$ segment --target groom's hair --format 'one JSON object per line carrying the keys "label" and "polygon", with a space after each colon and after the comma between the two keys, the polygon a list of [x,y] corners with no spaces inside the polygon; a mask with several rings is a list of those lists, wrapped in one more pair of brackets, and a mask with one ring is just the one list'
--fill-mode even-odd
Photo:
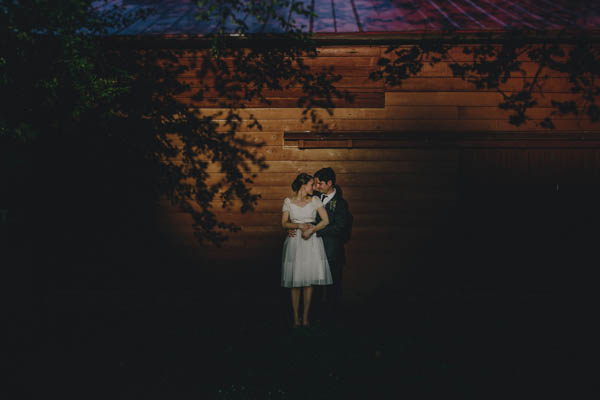
{"label": "groom's hair", "polygon": [[334,184],[336,183],[336,177],[335,173],[333,169],[329,167],[327,167],[319,170],[314,174],[314,178],[315,177],[322,181],[327,182],[331,180],[333,185]]}

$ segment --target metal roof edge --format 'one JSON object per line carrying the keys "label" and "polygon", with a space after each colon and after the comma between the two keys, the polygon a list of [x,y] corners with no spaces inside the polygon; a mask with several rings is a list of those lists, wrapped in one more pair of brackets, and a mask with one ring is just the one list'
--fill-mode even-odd
{"label": "metal roof edge", "polygon": [[[422,40],[444,42],[448,44],[477,44],[500,43],[514,39],[515,32],[500,30],[498,31],[450,31],[446,32],[434,31],[372,32],[342,33],[321,33],[311,36],[317,46],[338,45],[376,45],[413,44]],[[105,38],[106,42],[120,47],[149,48],[205,48],[211,46],[213,37],[205,35],[175,34],[161,34],[159,35],[113,35]],[[557,42],[566,44],[579,42],[582,38],[593,43],[600,43],[600,29],[577,31],[573,30],[523,31],[523,39],[532,43]],[[284,45],[290,40],[289,36],[282,34],[252,34],[247,36],[239,35],[232,35],[225,38],[232,47],[244,47],[263,46],[267,43],[277,46]]]}

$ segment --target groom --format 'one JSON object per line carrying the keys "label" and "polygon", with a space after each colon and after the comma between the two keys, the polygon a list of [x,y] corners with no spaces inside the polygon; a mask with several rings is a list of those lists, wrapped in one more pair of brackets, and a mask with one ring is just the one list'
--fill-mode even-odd
{"label": "groom", "polygon": [[[341,189],[336,184],[336,175],[332,168],[327,167],[319,170],[314,174],[314,196],[319,196],[329,217],[329,224],[324,228],[316,233],[316,235],[323,238],[323,242],[326,254],[332,275],[333,283],[329,288],[323,287],[323,298],[331,312],[339,303],[341,295],[342,272],[345,261],[344,248],[344,243],[348,233],[349,223],[348,219],[349,215],[347,202],[342,196]],[[320,222],[320,217],[317,213],[317,218],[316,223]],[[295,229],[288,234],[295,236]]]}

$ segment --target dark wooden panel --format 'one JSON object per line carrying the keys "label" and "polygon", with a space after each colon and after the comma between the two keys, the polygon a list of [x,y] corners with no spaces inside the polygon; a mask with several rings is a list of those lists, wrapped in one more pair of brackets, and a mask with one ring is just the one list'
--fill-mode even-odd
{"label": "dark wooden panel", "polygon": [[[410,161],[382,161],[378,162],[366,161],[327,161],[326,165],[334,169],[338,173],[364,173],[371,174],[396,172],[397,173],[412,173],[416,174],[437,173],[447,169],[455,169],[456,163],[452,161],[448,161],[445,163],[437,163],[433,166],[428,163],[417,163]],[[309,171],[313,172],[318,170],[326,164],[322,161],[301,161],[292,160],[288,161],[272,161],[268,162],[268,172],[280,172],[297,173]],[[211,164],[207,168],[208,172],[220,172],[220,166]],[[257,167],[251,166],[251,170],[259,172]]]}
{"label": "dark wooden panel", "polygon": [[[493,119],[508,120],[510,112],[502,109],[498,105],[490,107],[479,107],[459,106],[457,107],[458,119],[463,120]],[[579,115],[568,114],[566,115],[552,115],[552,112],[557,109],[550,107],[533,107],[527,110],[527,116],[535,120],[542,120],[547,117],[551,117],[554,121],[559,120],[581,120],[584,114],[583,109],[579,109]],[[553,94],[547,94],[547,96],[553,97]]]}
{"label": "dark wooden panel", "polygon": [[[363,92],[356,89],[351,91],[353,98],[352,102],[347,100],[333,98],[332,102],[335,107],[381,108],[384,107],[385,101],[384,93],[381,91],[369,91]],[[270,103],[265,102],[255,99],[244,103],[246,107],[260,107],[283,108],[298,108],[298,97],[277,97],[275,98],[266,98]],[[205,108],[220,108],[228,104],[226,99],[214,98],[197,101],[187,97],[176,97],[176,100],[182,104],[192,107]]]}
{"label": "dark wooden panel", "polygon": [[[276,98],[298,98],[305,95],[305,91],[300,87],[289,87],[291,88],[280,89],[271,89],[265,88],[262,92],[263,96],[269,99]],[[383,93],[383,87],[376,87],[376,85],[372,85],[369,87],[351,87],[344,89],[353,94],[359,95],[365,93]],[[202,94],[206,99],[219,98],[220,94],[215,88],[210,88],[203,91]],[[199,93],[199,88],[192,88],[177,95],[178,98],[187,97],[192,97]],[[241,91],[239,94],[244,95]]]}
{"label": "dark wooden panel", "polygon": [[[434,91],[489,92],[494,92],[498,89],[490,88],[476,89],[475,85],[467,81],[460,78],[448,77],[415,77],[404,80],[400,86],[386,86],[385,90],[390,92],[419,91],[427,92]],[[545,81],[538,81],[543,89],[544,93],[570,93],[571,85],[567,77],[556,77],[550,78]],[[504,91],[518,91],[524,89],[524,83],[532,83],[532,78],[513,77],[499,87]]]}
{"label": "dark wooden panel", "polygon": [[[454,63],[454,61],[440,61],[432,65],[424,61],[421,71],[417,76],[424,77],[450,77],[454,76],[450,65]],[[510,74],[511,77],[519,78],[522,77],[534,77],[538,71],[539,67],[539,64],[531,61],[523,61],[520,65],[520,70]],[[568,74],[549,69],[550,68],[543,68],[540,73],[541,77],[560,77],[567,78]],[[460,64],[473,65],[473,62],[464,61]]]}
{"label": "dark wooden panel", "polygon": [[[325,66],[312,67],[308,70],[313,74],[322,72],[331,73],[335,76],[341,76],[342,80],[342,85],[352,87],[351,83],[353,79],[361,79],[368,78],[370,74],[376,70],[377,66],[355,66],[342,64],[329,67]],[[191,67],[177,75],[177,81],[186,82],[196,87],[214,87],[215,78],[219,72],[207,71],[202,72],[201,65],[195,67]],[[369,87],[379,87],[383,88],[383,81],[371,81],[368,84]],[[283,87],[292,82],[282,78],[279,82]],[[340,62],[344,59],[340,57]]]}
{"label": "dark wooden panel", "polygon": [[[385,54],[388,46],[374,45],[338,45],[336,46],[324,46],[318,47],[317,51],[318,57],[375,57],[384,56],[389,58],[394,57],[392,53]],[[473,54],[467,54],[463,52],[466,47],[473,48],[478,46],[472,45],[456,44],[449,49],[447,58],[453,62],[468,62],[473,60]],[[207,49],[183,49],[177,51],[178,58],[185,59],[196,59],[205,54],[209,54]],[[522,62],[532,62],[526,53],[517,54],[516,60]],[[409,50],[414,46],[410,45],[397,45],[396,50]],[[568,44],[562,44],[561,47],[566,53],[575,46]],[[554,57],[555,60],[564,61],[566,56],[561,57]],[[432,59],[429,56],[425,56],[423,61],[428,62]],[[500,49],[500,45],[491,45],[497,49]],[[541,45],[533,45],[532,48],[541,47]],[[490,57],[489,60],[495,59]]]}
{"label": "dark wooden panel", "polygon": [[[283,146],[283,133],[281,130],[275,131],[254,131],[240,131],[236,132],[235,136],[239,138],[244,138],[252,143],[261,144],[267,146]],[[184,143],[175,135],[171,135],[169,138],[171,144],[181,147]]]}
{"label": "dark wooden panel", "polygon": [[[468,62],[473,61],[473,53],[465,54],[464,49],[468,47],[472,49],[479,47],[476,45],[471,45],[458,44],[451,47],[448,51],[448,62]],[[516,60],[520,62],[532,62],[526,52],[517,54]],[[394,57],[393,53],[384,54],[388,46],[381,46],[381,55],[390,58]],[[565,54],[575,46],[567,44],[562,44],[561,47],[565,52]],[[396,48],[399,50],[410,50],[414,46],[408,45],[401,45]],[[436,57],[437,55],[432,53],[431,55],[424,55],[424,61],[428,62],[432,60],[432,57]],[[566,56],[561,57],[554,57],[552,58],[558,61],[566,61]],[[497,50],[500,50],[501,46],[492,44],[491,46]],[[539,48],[542,46],[540,45],[532,45],[532,49]],[[494,56],[487,59],[491,61],[495,60]]]}
{"label": "dark wooden panel", "polygon": [[[372,213],[376,210],[383,213],[387,212],[392,213],[398,208],[407,208],[415,210],[428,209],[433,209],[443,207],[450,207],[457,201],[452,199],[444,199],[433,197],[426,198],[402,198],[380,199],[375,203],[373,201],[364,199],[347,199],[352,213]],[[260,199],[255,209],[256,212],[277,213],[281,212],[283,201],[282,197],[277,199]],[[241,205],[241,201],[234,201],[231,210],[235,212],[239,212]],[[223,210],[219,201],[213,201],[212,206],[215,211]]]}
{"label": "dark wooden panel", "polygon": [[[404,225],[414,226],[435,224],[441,213],[434,210],[425,210],[429,212],[421,210],[418,214],[414,209],[404,208],[404,209],[394,210],[394,213],[377,213],[371,214],[353,213],[354,223],[356,226],[376,228],[393,224],[397,224],[399,220]],[[217,213],[217,218],[225,222],[232,223],[247,227],[268,225],[279,226],[281,220],[282,212],[276,213],[248,213],[244,214],[238,213]],[[378,202],[373,202],[374,209]]]}
{"label": "dark wooden panel", "polygon": [[[483,106],[496,107],[504,99],[500,93],[492,92],[449,92],[445,91],[433,92],[424,92],[413,91],[409,92],[386,92],[386,106],[465,106],[478,107]],[[542,97],[534,96],[538,103],[537,107],[552,107],[551,101],[573,101],[579,98],[575,95],[562,93],[558,93],[551,96]],[[508,91],[507,96],[513,93]]]}
{"label": "dark wooden panel", "polygon": [[[369,121],[373,124],[377,124],[381,120],[413,120],[417,119],[448,120],[484,120],[488,119],[497,120],[508,119],[509,112],[501,109],[497,105],[493,106],[456,106],[452,105],[442,106],[387,106],[383,109],[363,108],[333,108],[330,116],[326,110],[321,109],[315,110],[324,122],[335,125],[346,120],[355,121],[360,120]],[[263,130],[268,132],[270,128],[279,127],[275,121],[280,121],[280,124],[300,124],[303,108],[285,108],[281,109],[265,108],[249,108],[235,111],[245,121],[250,121],[250,114],[263,123]],[[540,120],[550,115],[556,109],[549,107],[534,107],[527,110],[527,115],[533,119]],[[200,110],[207,116],[214,116],[216,122],[222,123],[228,111],[224,109]],[[552,115],[553,120],[567,119],[569,120],[582,119],[583,109],[579,109],[580,115],[576,116],[572,114],[564,115]],[[307,123],[299,126],[311,126]],[[217,113],[221,113],[220,117]]]}
{"label": "dark wooden panel", "polygon": [[[445,152],[445,156],[437,159],[449,159],[454,156],[457,149],[476,148],[489,148],[493,149],[508,148],[528,148],[587,149],[600,148],[600,134],[591,132],[585,133],[571,131],[563,132],[549,131],[543,132],[460,132],[451,134],[443,132],[398,132],[342,131],[323,133],[307,131],[285,131],[284,136],[284,143],[312,154],[319,148],[330,148],[343,147],[349,155],[353,150],[360,154],[373,154],[373,150],[365,148],[379,146],[381,154],[398,149],[420,149],[425,155],[429,152]],[[344,155],[344,150],[329,149],[328,152],[341,151]]]}
{"label": "dark wooden panel", "polygon": [[[343,187],[351,186],[366,187],[393,185],[421,185],[426,186],[446,183],[455,172],[443,170],[441,174],[433,174],[423,175],[388,172],[382,172],[375,175],[371,174],[355,173],[336,173],[337,183]],[[252,186],[290,186],[296,176],[296,173],[276,172],[271,172],[267,171],[259,174],[253,181]],[[207,180],[208,184],[215,183],[226,176],[224,173],[212,173]],[[311,174],[317,171],[310,171]]]}
{"label": "dark wooden panel", "polygon": [[[379,57],[382,46],[359,46],[348,46],[344,45],[342,46],[326,46],[317,48],[317,53],[319,57]],[[209,50],[203,49],[196,50],[188,49],[186,50],[181,50],[177,52],[179,58],[195,59],[200,56],[205,54],[209,54]]]}
{"label": "dark wooden panel", "polygon": [[[504,118],[492,119],[428,119],[424,116],[420,119],[376,119],[372,120],[364,119],[357,120],[347,119],[335,119],[325,121],[331,131],[336,131],[411,132],[419,131],[428,132],[436,131],[453,132],[503,132],[538,131],[545,132],[549,130],[539,125],[544,119],[530,119],[518,127],[510,123],[506,114]],[[289,120],[265,120],[259,121],[265,131],[300,131],[313,130],[315,126],[309,121],[302,122],[296,119]],[[554,131],[591,131],[600,132],[600,123],[591,121],[587,118],[580,119],[557,119],[553,121],[555,127]],[[222,126],[219,131],[228,131],[228,127]],[[249,131],[248,127],[242,127],[241,132]],[[486,107],[485,111],[491,111],[492,107]],[[482,118],[487,117],[482,114]]]}
{"label": "dark wooden panel", "polygon": [[[428,224],[433,223],[454,207],[456,203],[454,195],[449,202],[446,195],[433,195],[429,196],[437,202],[421,204],[422,196],[406,196],[413,202],[401,201],[395,206],[389,205],[390,201],[381,202],[376,199],[359,199],[355,200],[349,199],[349,205],[354,217],[354,223],[358,226],[382,226],[401,223],[410,225],[417,224]],[[273,210],[251,211],[245,213],[215,209],[215,215],[220,220],[244,226],[279,226],[281,221],[283,200],[274,202]],[[189,214],[181,212],[170,212],[156,217],[157,220],[172,226],[189,227],[193,221]],[[406,191],[416,190],[411,187],[405,187]],[[448,188],[442,188],[441,192],[447,192]],[[456,191],[456,185],[452,186],[452,191]],[[429,190],[436,190],[432,186]]]}
{"label": "dark wooden panel", "polygon": [[[345,67],[346,68],[351,67],[355,68],[376,67],[378,59],[377,55],[367,56],[358,55],[346,57],[320,55],[314,58],[308,57],[303,57],[299,58],[303,63],[311,68]],[[178,57],[177,60],[176,65],[185,66],[191,68],[201,68],[203,61],[201,52],[195,57]],[[221,60],[230,68],[235,68],[234,58],[225,57]],[[169,66],[175,64],[170,60],[158,60],[158,65]]]}
{"label": "dark wooden panel", "polygon": [[319,57],[379,57],[381,53],[381,46],[330,46],[326,47],[322,47],[318,48],[317,52]]}
{"label": "dark wooden panel", "polygon": [[[326,110],[320,109],[315,110],[320,118],[327,123],[335,124],[339,121],[349,120],[353,121],[358,120],[372,121],[375,125],[380,120],[412,120],[416,119],[433,120],[484,120],[488,119],[497,120],[508,119],[509,112],[501,109],[496,105],[490,106],[464,106],[448,105],[436,106],[428,105],[412,106],[408,105],[400,106],[387,106],[383,109],[373,108],[333,108],[331,116]],[[245,121],[250,121],[250,115],[262,122],[267,122],[263,129],[264,134],[271,133],[281,133],[280,126],[274,121],[278,121],[282,124],[298,122],[303,117],[301,108],[248,108],[235,111]],[[554,108],[548,107],[534,107],[527,110],[527,115],[533,119],[540,120],[550,115]],[[214,116],[216,122],[223,122],[228,110],[216,108],[214,109],[199,109],[203,115]],[[566,120],[581,119],[584,110],[580,110],[581,115],[575,117],[573,114],[552,116],[553,120],[568,119]],[[263,133],[254,131],[249,132],[245,131],[245,124],[239,133],[248,133],[252,135],[259,135]],[[274,131],[268,131],[269,127],[278,129]],[[310,122],[301,126],[309,126]]]}
{"label": "dark wooden panel", "polygon": [[554,148],[552,149],[475,149],[465,150],[461,155],[459,179],[464,182],[476,182],[483,183],[490,182],[519,184],[580,183],[594,184],[600,176],[600,149],[580,149]]}
{"label": "dark wooden panel", "polygon": [[[407,187],[391,186],[384,187],[372,187],[367,190],[354,186],[349,186],[344,189],[344,197],[350,200],[377,200],[385,198],[385,201],[393,201],[397,199],[416,199],[439,198],[451,199],[455,196],[452,190],[442,191],[447,186],[430,187],[417,191],[415,187],[407,191]],[[294,194],[289,186],[266,186],[264,187],[256,187],[253,192],[261,194],[262,199],[281,199],[282,202],[285,197],[289,197]]]}
{"label": "dark wooden panel", "polygon": [[432,150],[430,154],[425,154],[420,158],[405,151],[407,149],[396,149],[392,148],[386,149],[308,149],[304,150],[296,148],[283,148],[280,146],[265,146],[258,151],[258,154],[264,156],[269,162],[274,161],[321,161],[325,162],[340,161],[366,161],[370,160],[377,161],[406,161],[410,160],[418,162],[426,161],[432,165],[439,163],[446,165],[456,159],[457,155],[455,150]]}
{"label": "dark wooden panel", "polygon": [[[339,89],[364,88],[378,88],[383,89],[384,85],[383,81],[374,81],[369,78],[370,73],[376,70],[373,68],[338,68],[333,71],[333,75],[338,75],[342,78],[335,82],[334,86]],[[195,71],[189,71],[178,76],[178,81],[193,88],[215,88],[214,74],[209,74],[199,79]],[[284,80],[279,81],[281,87],[288,87],[291,82]],[[268,97],[273,91],[265,90],[263,93]],[[296,89],[301,87],[297,84],[293,85],[289,86]],[[205,95],[209,96],[212,92],[209,92]]]}

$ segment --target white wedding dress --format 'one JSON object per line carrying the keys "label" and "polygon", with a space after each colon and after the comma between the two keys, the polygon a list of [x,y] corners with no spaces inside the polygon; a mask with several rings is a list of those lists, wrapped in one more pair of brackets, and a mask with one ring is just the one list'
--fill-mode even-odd
{"label": "white wedding dress", "polygon": [[[297,229],[295,237],[287,237],[283,245],[282,266],[282,281],[281,285],[284,287],[302,287],[314,285],[329,285],[333,283],[330,270],[325,251],[322,238],[313,233],[308,239],[304,239],[301,234],[301,230]],[[288,197],[284,201],[282,212],[289,211],[290,219],[292,223],[311,223],[315,222],[318,208],[323,206],[322,202],[317,197],[313,197],[311,202],[304,206],[300,206],[293,203]]]}

